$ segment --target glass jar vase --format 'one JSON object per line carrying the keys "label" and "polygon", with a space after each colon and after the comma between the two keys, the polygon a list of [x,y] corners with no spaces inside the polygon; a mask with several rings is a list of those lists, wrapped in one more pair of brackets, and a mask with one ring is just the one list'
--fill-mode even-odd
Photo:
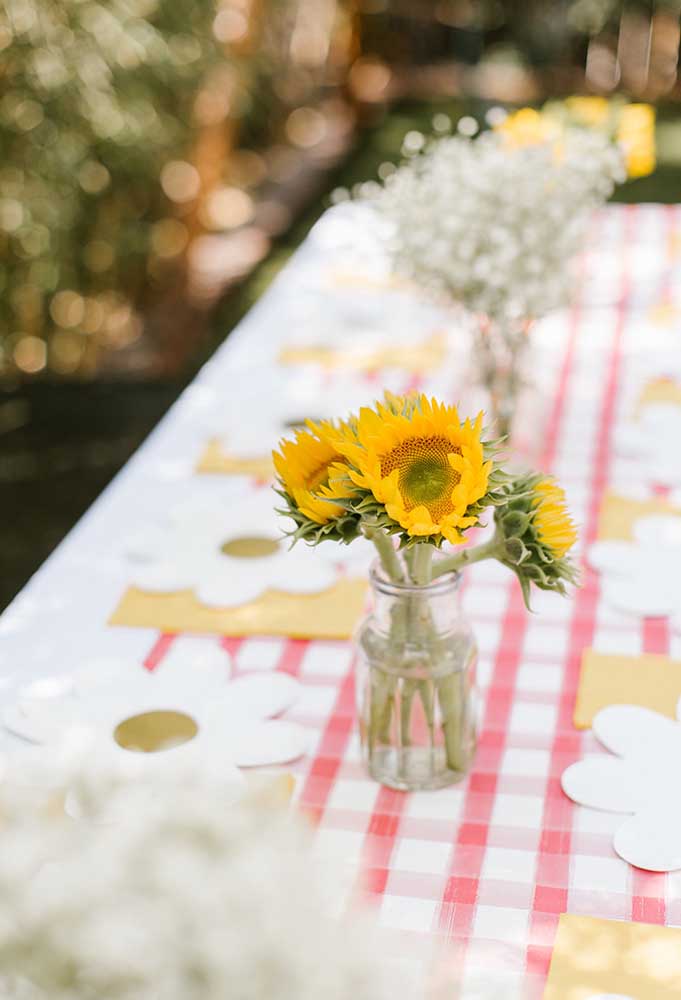
{"label": "glass jar vase", "polygon": [[355,638],[357,653],[357,698],[363,754],[370,776],[384,785],[401,790],[436,789],[461,780],[469,770],[475,750],[477,726],[475,680],[477,649],[470,626],[462,615],[459,596],[460,575],[451,573],[423,586],[389,581],[377,563],[370,573],[374,608],[358,627]]}
{"label": "glass jar vase", "polygon": [[521,466],[536,464],[543,445],[543,432],[546,424],[548,403],[532,368],[537,361],[535,352],[530,349],[531,319],[501,320],[483,316],[469,316],[472,338],[472,359],[471,382],[477,383],[481,391],[481,397],[475,401],[492,419],[493,436],[505,438],[516,464],[521,459]]}

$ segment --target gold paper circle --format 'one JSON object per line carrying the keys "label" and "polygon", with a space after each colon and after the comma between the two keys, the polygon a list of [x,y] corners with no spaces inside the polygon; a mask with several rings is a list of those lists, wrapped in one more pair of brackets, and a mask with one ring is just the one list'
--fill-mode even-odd
{"label": "gold paper circle", "polygon": [[165,710],[144,712],[124,720],[114,729],[114,739],[122,748],[135,752],[152,753],[161,752],[185,744],[194,738],[198,732],[198,725],[191,717],[183,713]]}
{"label": "gold paper circle", "polygon": [[272,555],[279,550],[279,542],[275,539],[264,536],[241,536],[225,542],[221,547],[221,553],[236,558],[264,558]]}

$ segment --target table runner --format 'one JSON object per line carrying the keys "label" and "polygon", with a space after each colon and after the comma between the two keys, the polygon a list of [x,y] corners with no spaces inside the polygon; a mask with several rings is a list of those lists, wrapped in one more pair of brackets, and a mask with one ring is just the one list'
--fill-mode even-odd
{"label": "table runner", "polygon": [[[564,797],[558,780],[564,767],[597,747],[590,734],[574,730],[572,716],[582,650],[587,647],[622,653],[661,652],[681,655],[681,642],[662,619],[637,620],[612,611],[600,602],[597,575],[586,569],[582,587],[569,602],[547,593],[535,596],[536,615],[526,614],[515,578],[497,564],[479,564],[467,572],[462,599],[480,644],[481,738],[474,769],[462,785],[434,793],[402,794],[370,782],[362,769],[354,711],[351,647],[344,642],[311,642],[263,637],[221,640],[239,668],[271,666],[304,680],[304,694],[289,716],[316,731],[314,750],[296,766],[299,803],[317,825],[319,842],[344,870],[349,893],[362,878],[384,924],[419,964],[442,943],[455,949],[464,1000],[472,1000],[482,979],[497,985],[504,1000],[541,997],[560,912],[681,925],[681,872],[663,877],[632,869],[612,852],[611,840],[618,817],[580,809]],[[230,379],[253,377],[256,364],[273,363],[287,334],[280,313],[292,296],[303,296],[313,274],[347,263],[351,224],[335,209],[320,221],[287,268],[94,506],[0,618],[0,681],[9,694],[21,680],[66,672],[78,663],[113,655],[136,657],[150,670],[160,665],[175,639],[146,629],[107,628],[106,623],[128,581],[112,545],[124,530],[145,525],[191,476],[206,435],[205,400],[229,391]],[[540,464],[563,482],[586,545],[595,538],[599,506],[605,489],[642,490],[631,463],[621,461],[611,448],[615,425],[631,416],[642,361],[666,352],[673,331],[658,324],[678,322],[681,290],[672,270],[681,244],[681,210],[675,206],[609,206],[595,217],[573,308],[547,318],[536,329],[534,373],[548,401]],[[16,749],[16,742],[3,733],[0,746]]]}

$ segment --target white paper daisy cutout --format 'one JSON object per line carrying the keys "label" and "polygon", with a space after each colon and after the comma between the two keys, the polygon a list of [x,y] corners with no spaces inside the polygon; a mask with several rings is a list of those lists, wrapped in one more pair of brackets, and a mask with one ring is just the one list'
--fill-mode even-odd
{"label": "white paper daisy cutout", "polygon": [[615,440],[616,450],[622,455],[640,461],[643,472],[642,478],[650,483],[673,487],[681,486],[681,449],[679,445],[681,438],[681,407],[673,403],[656,402],[644,406],[637,421],[625,425],[617,434]]}
{"label": "white paper daisy cutout", "polygon": [[308,365],[301,370],[261,369],[249,373],[249,377],[226,398],[222,393],[204,419],[206,434],[219,437],[223,449],[230,457],[247,458],[266,456],[277,446],[282,437],[292,435],[295,427],[301,426],[305,420],[338,419],[373,402],[377,394],[376,387],[364,378],[346,373],[326,373],[316,366]]}
{"label": "white paper daisy cutout", "polygon": [[589,564],[602,575],[602,597],[608,603],[619,610],[643,617],[669,616],[675,628],[681,629],[681,517],[670,515],[652,515],[638,519],[632,528],[633,541],[598,541],[591,546],[588,555]]}
{"label": "white paper daisy cutout", "polygon": [[133,755],[145,770],[199,756],[203,765],[213,767],[223,775],[240,767],[286,763],[306,753],[310,733],[299,725],[274,718],[297,700],[301,685],[288,675],[276,672],[248,674],[230,681],[230,658],[214,643],[213,650],[197,656],[197,646],[207,641],[177,639],[176,647],[153,672],[128,661],[109,661],[93,664],[62,681],[55,690],[29,687],[3,713],[4,728],[35,745],[46,747],[58,746],[77,735],[85,735],[95,741],[96,752],[119,759]]}
{"label": "white paper daisy cutout", "polygon": [[609,706],[596,714],[593,721],[593,731],[598,740],[613,756],[593,755],[568,767],[562,775],[562,788],[569,797],[584,806],[609,812],[631,815],[616,831],[613,842],[616,853],[630,864],[646,870],[665,872],[681,868],[681,793],[676,776],[681,765],[681,701],[677,707],[677,722],[641,706],[621,705]]}
{"label": "white paper daisy cutout", "polygon": [[278,498],[272,490],[262,490],[245,497],[233,505],[220,505],[206,501],[189,501],[172,510],[163,525],[127,541],[126,551],[131,572],[130,583],[143,590],[166,593],[192,589],[201,604],[217,607],[232,607],[250,602],[269,590],[305,594],[322,592],[335,584],[341,569],[363,574],[371,560],[371,545],[358,542],[349,547],[330,543],[313,548],[301,543],[291,547],[283,532],[284,520],[275,510]]}

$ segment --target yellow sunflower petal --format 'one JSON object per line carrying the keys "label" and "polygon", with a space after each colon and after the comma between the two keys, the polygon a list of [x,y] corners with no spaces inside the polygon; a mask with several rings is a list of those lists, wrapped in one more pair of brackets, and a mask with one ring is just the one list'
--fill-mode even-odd
{"label": "yellow sunflower petal", "polygon": [[536,483],[533,504],[535,508],[534,525],[538,537],[541,543],[548,548],[555,558],[563,558],[577,540],[577,531],[568,513],[564,491],[551,477]]}

